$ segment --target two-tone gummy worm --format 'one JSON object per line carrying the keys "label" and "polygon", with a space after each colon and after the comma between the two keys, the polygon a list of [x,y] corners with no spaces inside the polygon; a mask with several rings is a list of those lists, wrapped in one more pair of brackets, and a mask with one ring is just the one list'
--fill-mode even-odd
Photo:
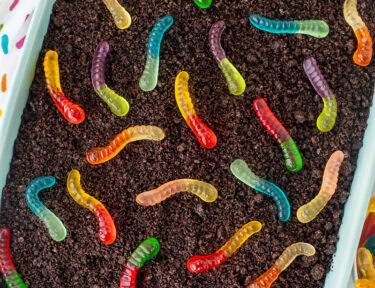
{"label": "two-tone gummy worm", "polygon": [[324,208],[335,192],[337,186],[339,170],[342,163],[344,159],[344,153],[341,151],[337,151],[332,154],[327,163],[324,171],[322,183],[320,191],[316,197],[308,203],[300,207],[297,211],[297,216],[298,220],[302,223],[307,223],[313,220]]}
{"label": "two-tone gummy worm", "polygon": [[371,281],[367,279],[360,279],[356,280],[355,284],[355,288],[375,288],[375,281]]}
{"label": "two-tone gummy worm", "polygon": [[240,228],[225,244],[218,250],[214,253],[209,255],[203,256],[194,256],[188,260],[187,265],[188,270],[193,273],[199,273],[216,267],[221,264],[229,257],[238,250],[243,243],[251,236],[255,233],[260,231],[262,227],[261,223],[257,221],[251,221]]}
{"label": "two-tone gummy worm", "polygon": [[208,128],[201,120],[195,111],[189,91],[188,82],[190,77],[188,73],[182,70],[177,76],[175,82],[175,98],[180,111],[183,117],[196,136],[201,145],[207,148],[213,148],[217,142],[217,138],[213,131]]}
{"label": "two-tone gummy worm", "polygon": [[327,36],[329,32],[329,28],[328,24],[324,21],[320,20],[292,20],[284,21],[272,20],[262,16],[255,14],[253,14],[248,18],[252,25],[259,29],[267,32],[279,34],[283,33],[292,34],[304,34],[312,36],[318,38],[323,38]]}
{"label": "two-tone gummy worm", "polygon": [[221,20],[213,24],[209,32],[209,42],[210,50],[214,57],[214,58],[225,77],[229,91],[233,95],[242,95],[246,88],[246,84],[244,79],[242,76],[226,56],[225,52],[221,45],[221,36],[226,27],[224,22],[225,21]]}
{"label": "two-tone gummy worm", "polygon": [[52,98],[58,109],[65,118],[68,121],[73,124],[78,124],[84,121],[85,117],[85,114],[82,108],[78,105],[71,102],[65,95],[62,90],[60,82],[60,75],[58,61],[58,52],[50,50],[45,54],[44,65],[44,69],[46,81],[47,88]]}
{"label": "two-tone gummy worm", "polygon": [[280,145],[285,159],[285,164],[288,170],[295,172],[301,170],[303,164],[301,156],[299,151],[294,141],[284,127],[280,122],[274,115],[263,98],[258,98],[253,102],[253,106],[261,122],[268,131],[273,135]]}
{"label": "two-tone gummy worm", "polygon": [[358,44],[358,47],[353,56],[353,61],[358,65],[363,66],[367,66],[371,61],[373,53],[372,40],[370,33],[367,27],[361,18],[358,13],[357,6],[357,0],[346,0],[344,3],[344,17],[346,21],[352,28],[356,36]]}
{"label": "two-tone gummy worm", "polygon": [[131,17],[127,10],[119,4],[117,0],[103,0],[104,3],[112,15],[115,23],[118,28],[121,29],[128,29],[131,24]]}
{"label": "two-tone gummy worm", "polygon": [[359,243],[359,247],[362,247],[367,239],[373,235],[375,235],[375,213],[369,213],[367,216],[365,221],[363,227]]}
{"label": "two-tone gummy worm", "polygon": [[143,241],[135,250],[131,255],[128,260],[122,273],[120,283],[120,288],[136,288],[136,276],[140,268],[142,268],[145,263],[152,258],[157,255],[160,249],[160,245],[157,239],[151,237]]}
{"label": "two-tone gummy worm", "polygon": [[97,47],[93,58],[91,72],[92,84],[96,92],[101,99],[108,105],[110,109],[115,115],[120,116],[124,116],[128,113],[129,109],[129,103],[121,96],[116,93],[106,85],[105,80],[105,59],[109,51],[109,43],[104,41],[99,43]]}
{"label": "two-tone gummy worm", "polygon": [[370,280],[375,280],[375,268],[373,262],[373,258],[371,252],[367,249],[362,247],[358,249],[357,254],[357,266],[362,275],[363,278]]}
{"label": "two-tone gummy worm", "polygon": [[189,192],[197,196],[206,202],[213,202],[217,199],[218,193],[216,189],[213,185],[201,181],[190,179],[179,179],[164,184],[156,189],[141,193],[136,198],[137,203],[143,206],[152,206],[161,202],[173,195],[180,192]]}
{"label": "two-tone gummy worm", "polygon": [[324,108],[317,120],[317,125],[318,129],[322,132],[327,132],[331,130],[334,126],[336,121],[337,113],[337,106],[336,97],[328,85],[317,64],[315,57],[311,57],[304,60],[303,67],[306,74],[310,82],[318,94],[322,97],[324,104]]}
{"label": "two-tone gummy worm", "polygon": [[46,226],[52,239],[56,241],[63,241],[66,236],[66,229],[64,225],[61,221],[56,215],[43,205],[39,199],[38,194],[41,190],[51,187],[55,185],[56,181],[55,177],[51,176],[42,176],[34,179],[30,182],[26,189],[25,194],[26,203],[34,214],[40,218]]}
{"label": "two-tone gummy worm", "polygon": [[285,194],[279,187],[272,183],[255,175],[248,166],[244,160],[237,159],[233,161],[230,167],[231,171],[235,177],[249,186],[260,192],[272,197],[277,205],[278,211],[278,216],[281,221],[287,221],[290,216],[290,205],[288,200]]}
{"label": "two-tone gummy worm", "polygon": [[4,278],[5,282],[9,288],[25,288],[27,287],[24,283],[20,276],[17,272],[11,258],[9,245],[10,241],[10,230],[7,228],[2,228],[0,231],[0,270]]}
{"label": "two-tone gummy worm", "polygon": [[160,47],[162,39],[164,34],[169,28],[173,23],[173,17],[169,15],[160,18],[154,26],[149,36],[147,50],[147,55],[146,64],[142,75],[139,84],[140,88],[144,91],[152,91],[156,87],[158,79],[159,65],[159,59]]}
{"label": "two-tone gummy worm", "polygon": [[211,6],[212,2],[212,0],[194,0],[195,4],[199,7],[202,8],[206,9],[204,8],[209,8]]}
{"label": "two-tone gummy worm", "polygon": [[272,283],[276,281],[282,271],[286,270],[293,261],[299,256],[313,256],[316,251],[313,245],[306,243],[300,242],[292,245],[285,249],[283,253],[279,257],[276,261],[274,265],[262,275],[258,278],[249,284],[247,288],[267,288],[271,287]]}
{"label": "two-tone gummy worm", "polygon": [[70,195],[77,203],[83,207],[88,209],[96,215],[98,222],[99,230],[98,234],[101,242],[107,245],[111,244],[115,241],[117,232],[113,220],[111,216],[103,204],[99,201],[85,192],[81,186],[80,175],[79,171],[74,169],[68,174],[67,183],[67,189]]}
{"label": "two-tone gummy worm", "polygon": [[114,157],[129,143],[141,140],[145,140],[160,141],[164,139],[165,135],[162,129],[158,127],[154,126],[133,126],[135,127],[130,127],[124,130],[119,134],[110,142],[108,146],[102,147],[97,147],[92,149],[86,153],[86,157],[87,161],[91,164],[100,164],[108,161]]}

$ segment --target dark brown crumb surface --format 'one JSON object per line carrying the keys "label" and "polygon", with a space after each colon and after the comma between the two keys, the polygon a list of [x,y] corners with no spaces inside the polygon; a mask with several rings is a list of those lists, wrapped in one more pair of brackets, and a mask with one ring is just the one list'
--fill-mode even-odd
{"label": "dark brown crumb surface", "polygon": [[[354,65],[352,57],[357,45],[352,29],[344,20],[342,11],[343,1],[291,0],[246,0],[234,1],[214,0],[210,10],[201,10],[190,0],[134,0],[120,1],[132,15],[133,25],[127,30],[119,31],[101,0],[71,1],[57,0],[50,24],[36,68],[36,72],[16,143],[6,186],[3,192],[0,225],[10,227],[12,256],[19,273],[29,287],[118,287],[121,273],[128,257],[140,242],[149,237],[156,237],[161,243],[160,253],[140,270],[137,278],[139,287],[244,287],[268,269],[287,246],[300,241],[312,243],[317,251],[316,256],[298,258],[272,287],[277,288],[297,287],[312,288],[323,287],[325,274],[329,271],[345,202],[348,196],[371,104],[375,71],[374,62],[365,68]],[[190,72],[190,82],[201,118],[218,136],[217,146],[212,151],[202,148],[178,111],[174,96],[174,81],[178,72],[183,70]],[[110,246],[102,245],[97,236],[97,221],[94,215],[74,202],[66,190],[67,173],[74,168],[82,173],[82,184],[86,192],[101,200],[113,216],[118,232],[117,240]],[[304,168],[298,173],[289,172],[285,166],[279,145],[261,124],[252,108],[252,101],[258,97],[265,97],[271,109],[289,131],[300,150],[304,161]],[[121,130],[134,125],[156,125],[164,129],[167,137],[161,142],[137,142],[129,144],[117,157],[102,165],[92,166],[85,161],[85,152],[94,147],[107,145]],[[336,193],[321,214],[311,224],[303,225],[296,220],[296,212],[299,207],[312,199],[319,191],[324,168],[329,156],[338,148],[347,155],[341,170]],[[219,190],[217,202],[207,204],[190,194],[180,193],[153,207],[142,207],[135,202],[136,195],[178,178],[193,178],[211,183]],[[69,124],[58,111],[46,89],[42,61],[48,49],[58,50],[62,85],[65,93],[86,111],[86,120],[80,125]],[[92,89],[90,76],[91,62],[97,43],[107,40],[111,47],[106,64],[106,81],[111,88],[128,99],[131,106],[129,114],[123,118],[115,117]],[[40,193],[40,200],[61,219],[68,231],[67,239],[60,244],[52,240],[43,224],[28,208],[24,198],[25,188],[34,177],[52,174],[58,180],[55,186]],[[187,271],[186,262],[193,255],[215,253],[243,224],[257,219],[264,225],[263,229],[252,237],[230,258],[218,268],[198,275]],[[302,62],[308,56],[314,56],[338,100],[338,120],[332,132],[323,134],[316,128],[316,120],[324,105],[303,73]],[[243,158],[256,174],[276,184],[283,189],[290,201],[292,213],[289,221],[282,223],[276,217],[276,207],[272,199],[262,195],[235,179],[228,168],[235,158]],[[321,39],[298,35],[277,35],[259,31],[248,22],[250,13],[258,13],[274,19],[324,19],[332,30],[327,38]],[[230,96],[223,76],[209,51],[207,38],[210,25],[223,18],[227,26],[222,38],[222,44],[228,57],[246,79],[247,89],[243,96]],[[174,24],[166,33],[161,47],[159,82],[155,91],[146,93],[140,90],[138,83],[144,67],[148,35],[157,19],[168,14],[174,16]],[[375,37],[375,1],[360,0],[359,13]]]}

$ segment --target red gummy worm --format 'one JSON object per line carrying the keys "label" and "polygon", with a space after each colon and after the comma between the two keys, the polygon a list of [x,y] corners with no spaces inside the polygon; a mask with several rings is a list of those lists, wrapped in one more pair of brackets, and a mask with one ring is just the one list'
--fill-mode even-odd
{"label": "red gummy worm", "polygon": [[195,114],[187,117],[187,123],[188,125],[196,136],[201,145],[208,149],[215,147],[215,146],[217,142],[217,138],[215,134],[203,123],[197,114]]}
{"label": "red gummy worm", "polygon": [[66,119],[68,121],[73,124],[78,124],[82,123],[85,119],[85,113],[84,111],[79,105],[75,104],[68,99],[65,95],[65,94],[60,91],[56,90],[51,90],[50,93],[51,96],[58,109],[63,115]]}
{"label": "red gummy worm", "polygon": [[12,273],[15,269],[15,267],[12,261],[10,254],[9,244],[10,240],[10,230],[7,228],[2,228],[0,231],[0,270],[4,277],[5,277]]}
{"label": "red gummy worm", "polygon": [[96,216],[98,221],[99,229],[98,234],[99,238],[102,242],[102,243],[107,245],[111,244],[115,241],[116,237],[116,229],[112,218],[107,209],[103,207],[98,206],[94,208],[94,213]]}
{"label": "red gummy worm", "polygon": [[255,110],[257,115],[262,123],[266,128],[276,139],[280,144],[288,140],[290,137],[289,133],[287,131],[277,118],[274,115],[263,98],[257,98],[253,103],[254,110]]}
{"label": "red gummy worm", "polygon": [[362,247],[367,239],[371,236],[375,234],[375,213],[369,213],[364,223],[364,224],[361,236],[359,243],[359,247]]}
{"label": "red gummy worm", "polygon": [[138,272],[140,269],[135,265],[131,263],[128,263],[126,264],[121,276],[120,288],[130,288],[128,287],[135,288],[136,286],[136,276]]}
{"label": "red gummy worm", "polygon": [[188,270],[193,273],[197,273],[204,272],[204,271],[212,269],[223,263],[228,257],[225,255],[223,251],[219,249],[219,250],[212,254],[204,256],[194,256],[188,260],[187,265]]}

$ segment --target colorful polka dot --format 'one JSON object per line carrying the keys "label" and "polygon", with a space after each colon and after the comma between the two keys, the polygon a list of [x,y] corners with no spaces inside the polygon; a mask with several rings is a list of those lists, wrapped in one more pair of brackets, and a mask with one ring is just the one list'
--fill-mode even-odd
{"label": "colorful polka dot", "polygon": [[4,25],[5,24],[0,24],[0,33],[2,29]]}
{"label": "colorful polka dot", "polygon": [[19,2],[19,0],[14,0],[14,1],[11,5],[9,9],[11,11],[16,7]]}
{"label": "colorful polka dot", "polygon": [[4,54],[8,54],[8,50],[9,38],[7,34],[4,34],[1,39],[1,46],[4,53]]}
{"label": "colorful polka dot", "polygon": [[7,90],[7,74],[4,74],[1,81],[1,90],[2,92],[6,92]]}
{"label": "colorful polka dot", "polygon": [[27,35],[23,36],[16,44],[16,48],[18,49],[21,49],[23,46],[26,36]]}

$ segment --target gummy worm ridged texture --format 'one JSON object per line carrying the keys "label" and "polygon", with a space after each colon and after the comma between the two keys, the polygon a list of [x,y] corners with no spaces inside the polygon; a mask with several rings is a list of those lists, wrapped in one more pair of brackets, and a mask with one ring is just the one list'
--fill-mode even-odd
{"label": "gummy worm ridged texture", "polygon": [[195,4],[199,7],[202,8],[206,9],[204,8],[209,8],[211,6],[212,2],[212,0],[194,0]]}
{"label": "gummy worm ridged texture", "polygon": [[375,288],[375,281],[371,281],[367,279],[360,279],[356,280],[355,284],[355,288]]}
{"label": "gummy worm ridged texture", "polygon": [[142,75],[139,84],[140,88],[144,91],[152,91],[156,87],[158,79],[159,65],[159,57],[160,47],[163,36],[165,32],[173,23],[173,16],[165,16],[160,18],[153,28],[148,39],[147,54],[146,64]]}
{"label": "gummy worm ridged texture", "polygon": [[104,3],[112,15],[116,25],[119,29],[128,29],[131,24],[131,18],[130,14],[126,11],[126,9],[119,4],[117,0],[103,0]]}
{"label": "gummy worm ridged texture", "polygon": [[110,142],[108,146],[104,147],[97,147],[92,149],[86,153],[86,157],[87,161],[91,164],[100,164],[108,161],[117,155],[128,143],[136,141],[143,140],[161,141],[165,136],[163,130],[158,127],[154,126],[134,126],[124,130],[119,134]]}
{"label": "gummy worm ridged texture", "polygon": [[261,30],[272,33],[283,33],[296,34],[296,33],[309,35],[318,38],[323,38],[327,36],[329,32],[329,27],[327,23],[321,20],[292,20],[284,21],[272,20],[262,16],[255,14],[253,14],[248,18],[252,25]]}
{"label": "gummy worm ridged texture", "polygon": [[180,192],[189,192],[197,196],[206,202],[214,202],[217,198],[218,194],[216,188],[212,185],[201,181],[190,179],[179,179],[164,184],[156,189],[141,193],[136,198],[136,202],[141,205],[146,206],[151,206],[159,203],[163,201],[173,195]]}
{"label": "gummy worm ridged texture", "polygon": [[310,82],[318,94],[322,97],[324,104],[324,108],[322,112],[319,116],[317,120],[317,125],[318,129],[322,132],[327,132],[331,130],[334,126],[336,121],[337,113],[337,106],[336,97],[333,93],[321,72],[318,66],[315,58],[312,57],[305,59],[303,64],[304,70]]}
{"label": "gummy worm ridged texture", "polygon": [[246,162],[240,159],[236,159],[236,160],[232,162],[230,168],[234,176],[244,183],[260,192],[272,197],[277,205],[278,211],[278,216],[281,221],[287,221],[290,216],[290,205],[288,200],[284,192],[276,185],[256,176],[251,170],[246,163]]}
{"label": "gummy worm ridged texture", "polygon": [[64,225],[61,221],[55,214],[45,207],[39,199],[38,194],[41,190],[54,186],[56,181],[54,176],[41,176],[33,179],[27,187],[25,192],[25,196],[26,202],[29,207],[33,213],[41,219],[48,229],[50,235],[53,240],[58,241],[63,241],[66,236],[66,229]]}
{"label": "gummy worm ridged texture", "polygon": [[188,82],[190,77],[188,73],[182,70],[177,76],[175,82],[175,98],[178,106],[181,113],[188,125],[196,136],[201,145],[209,149],[215,147],[217,142],[217,138],[213,131],[208,128],[201,120],[195,111],[189,91]]}
{"label": "gummy worm ridged texture", "polygon": [[221,45],[221,36],[226,27],[224,22],[225,21],[221,20],[213,24],[209,32],[209,42],[210,50],[213,55],[215,60],[225,76],[229,91],[233,95],[239,95],[243,94],[246,88],[246,83],[242,76],[226,56],[224,51]]}
{"label": "gummy worm ridged texture", "polygon": [[254,109],[261,122],[269,132],[273,135],[280,145],[285,159],[285,164],[288,170],[295,172],[301,170],[303,164],[301,156],[297,147],[294,141],[284,127],[274,115],[263,98],[257,98],[253,103]]}
{"label": "gummy worm ridged texture", "polygon": [[17,272],[11,258],[9,245],[10,241],[10,230],[7,228],[2,228],[0,231],[0,269],[8,288],[26,288],[26,286]]}
{"label": "gummy worm ridged texture", "polygon": [[74,169],[68,174],[67,183],[67,189],[70,195],[77,203],[83,207],[88,209],[96,215],[98,221],[99,231],[98,233],[100,241],[107,245],[111,244],[115,241],[117,232],[113,221],[111,216],[107,210],[102,203],[97,200],[93,197],[89,195],[82,189],[80,179],[80,172]]}
{"label": "gummy worm ridged texture", "polygon": [[359,15],[357,9],[357,0],[346,0],[344,3],[344,16],[346,21],[353,29],[357,39],[358,47],[356,51],[353,56],[353,61],[358,65],[362,66],[366,66],[370,64],[372,57],[373,53],[372,40],[370,33],[367,27]]}
{"label": "gummy worm ridged texture", "polygon": [[108,42],[100,42],[97,47],[92,61],[91,76],[93,86],[96,92],[103,101],[108,105],[110,109],[115,115],[120,116],[124,116],[128,113],[129,109],[129,103],[121,96],[116,93],[106,85],[105,80],[105,60],[109,50],[109,46]]}
{"label": "gummy worm ridged texture", "polygon": [[337,185],[339,170],[342,163],[344,159],[344,155],[342,151],[335,151],[331,156],[326,165],[323,177],[322,185],[320,191],[316,197],[308,203],[300,207],[297,212],[297,216],[298,220],[302,223],[307,223],[313,220],[324,208],[335,192]]}
{"label": "gummy worm ridged texture", "polygon": [[139,269],[142,268],[145,263],[152,258],[157,255],[160,249],[160,245],[157,239],[153,238],[148,238],[141,243],[131,255],[128,260],[122,273],[120,283],[120,288],[136,288],[136,276]]}
{"label": "gummy worm ridged texture", "polygon": [[85,114],[82,108],[78,105],[71,102],[64,94],[61,87],[60,80],[60,75],[58,63],[58,52],[50,50],[46,54],[44,60],[44,69],[46,81],[47,88],[52,98],[58,109],[67,121],[73,124],[79,124],[85,120]]}
{"label": "gummy worm ridged texture", "polygon": [[292,245],[285,249],[283,253],[279,257],[276,261],[274,265],[262,275],[254,281],[249,284],[247,288],[267,288],[271,287],[272,283],[276,280],[281,272],[287,269],[288,266],[299,256],[313,256],[316,252],[314,247],[311,244],[300,242]]}
{"label": "gummy worm ridged texture", "polygon": [[257,221],[252,221],[246,224],[233,235],[219,250],[212,254],[205,256],[194,256],[188,260],[187,265],[188,270],[193,273],[198,273],[203,272],[207,270],[212,269],[221,264],[229,257],[238,250],[241,245],[251,236],[255,233],[260,231],[262,227],[261,223]]}
{"label": "gummy worm ridged texture", "polygon": [[363,278],[370,280],[375,280],[375,270],[373,262],[373,258],[372,255],[368,249],[362,247],[358,249],[357,254],[357,266],[361,273]]}

